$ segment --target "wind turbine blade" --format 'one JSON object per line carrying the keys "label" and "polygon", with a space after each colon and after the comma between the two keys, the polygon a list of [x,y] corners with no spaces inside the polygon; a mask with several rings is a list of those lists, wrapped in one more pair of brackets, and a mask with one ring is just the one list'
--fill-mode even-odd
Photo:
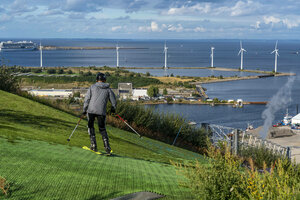
{"label": "wind turbine blade", "polygon": [[272,54],[276,51],[275,50],[270,53]]}
{"label": "wind turbine blade", "polygon": [[277,49],[278,39],[276,42],[275,49]]}
{"label": "wind turbine blade", "polygon": [[247,52],[244,48],[243,51]]}
{"label": "wind turbine blade", "polygon": [[239,56],[241,54],[242,50],[240,50],[238,54]]}
{"label": "wind turbine blade", "polygon": [[240,39],[240,49],[242,49],[242,41]]}
{"label": "wind turbine blade", "polygon": [[280,53],[276,52],[277,56],[279,56],[279,54]]}

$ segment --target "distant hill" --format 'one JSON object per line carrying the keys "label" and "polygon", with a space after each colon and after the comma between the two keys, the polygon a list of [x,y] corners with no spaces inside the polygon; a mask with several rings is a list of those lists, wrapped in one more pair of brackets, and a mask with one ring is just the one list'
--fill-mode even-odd
{"label": "distant hill", "polygon": [[[144,137],[140,139],[134,134],[109,126],[107,127],[112,149],[116,155],[112,157],[100,156],[88,151],[82,150],[82,146],[89,145],[89,137],[87,133],[86,121],[82,122],[71,139],[70,144],[67,144],[67,139],[78,121],[77,117],[68,114],[41,104],[0,90],[0,161],[1,165],[0,176],[5,177],[10,184],[10,194],[5,198],[14,199],[108,199],[135,192],[144,191],[151,191],[165,195],[165,199],[192,199],[189,189],[180,187],[178,181],[183,178],[176,174],[174,167],[169,164],[169,160],[185,162],[197,159],[206,163],[201,155]],[[100,134],[97,134],[97,140],[100,151],[103,145]]]}

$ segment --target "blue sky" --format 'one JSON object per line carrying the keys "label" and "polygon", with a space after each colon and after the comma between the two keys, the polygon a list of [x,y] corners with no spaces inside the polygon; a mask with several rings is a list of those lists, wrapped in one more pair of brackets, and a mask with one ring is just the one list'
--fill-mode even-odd
{"label": "blue sky", "polygon": [[66,0],[1,0],[0,7],[0,38],[107,38],[130,39],[300,39],[300,0],[295,0],[192,0],[188,1],[184,0]]}

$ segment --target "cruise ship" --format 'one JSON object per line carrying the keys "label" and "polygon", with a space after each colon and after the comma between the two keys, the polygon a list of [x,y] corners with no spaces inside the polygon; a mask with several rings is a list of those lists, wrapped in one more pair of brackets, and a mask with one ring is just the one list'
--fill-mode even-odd
{"label": "cruise ship", "polygon": [[5,42],[1,42],[0,45],[0,50],[9,49],[22,49],[33,50],[37,49],[37,45],[31,41],[21,41],[15,42],[11,41],[7,41]]}

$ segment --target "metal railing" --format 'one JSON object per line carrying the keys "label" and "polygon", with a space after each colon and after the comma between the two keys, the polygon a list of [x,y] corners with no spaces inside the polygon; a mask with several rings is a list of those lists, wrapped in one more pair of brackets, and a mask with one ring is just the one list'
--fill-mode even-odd
{"label": "metal railing", "polygon": [[237,154],[238,154],[241,148],[257,147],[258,148],[262,147],[267,149],[271,152],[275,154],[279,155],[283,157],[291,158],[291,151],[290,147],[286,147],[279,145],[267,140],[261,138],[252,134],[247,131],[243,131],[235,128],[222,126],[213,124],[205,124],[206,131],[210,133],[212,143],[217,144],[221,141],[225,141],[229,144],[231,145],[232,151],[233,152]]}

